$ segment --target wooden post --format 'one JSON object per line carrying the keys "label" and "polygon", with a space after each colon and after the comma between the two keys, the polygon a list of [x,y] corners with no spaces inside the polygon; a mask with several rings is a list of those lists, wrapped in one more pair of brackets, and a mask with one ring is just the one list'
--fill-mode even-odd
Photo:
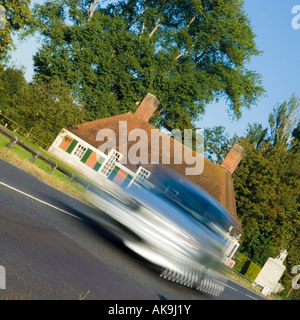
{"label": "wooden post", "polygon": [[293,287],[292,285],[286,296],[287,299],[293,289]]}
{"label": "wooden post", "polygon": [[[288,297],[292,290],[293,289],[296,287],[296,289],[298,289],[298,285],[299,286],[297,282],[300,280],[300,274],[299,274],[293,278],[292,281],[292,285],[286,297]],[[294,273],[293,270],[294,270],[293,268],[292,273]]]}
{"label": "wooden post", "polygon": [[6,146],[11,149],[18,141],[18,138],[14,139],[10,140],[10,141]]}
{"label": "wooden post", "polygon": [[32,158],[31,156],[30,161],[31,162],[33,163],[39,155],[39,153],[35,153],[37,154],[32,154]]}

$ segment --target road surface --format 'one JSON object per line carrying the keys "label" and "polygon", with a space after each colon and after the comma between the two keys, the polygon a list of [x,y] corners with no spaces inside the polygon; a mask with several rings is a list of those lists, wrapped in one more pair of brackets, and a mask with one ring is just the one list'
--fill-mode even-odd
{"label": "road surface", "polygon": [[224,292],[218,297],[207,295],[160,278],[157,273],[146,265],[136,257],[108,237],[103,231],[91,225],[81,218],[85,212],[100,214],[97,210],[63,193],[14,166],[0,159],[0,266],[4,266],[6,273],[6,287],[5,294],[13,299],[17,297],[34,300],[77,300],[81,298],[96,300],[205,300],[209,299],[222,300],[251,300],[264,299],[260,296],[228,279]]}

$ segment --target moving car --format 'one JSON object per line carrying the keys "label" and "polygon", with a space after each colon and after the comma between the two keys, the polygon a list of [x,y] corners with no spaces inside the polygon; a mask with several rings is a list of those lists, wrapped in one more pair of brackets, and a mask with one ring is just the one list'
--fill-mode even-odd
{"label": "moving car", "polygon": [[[225,279],[217,272],[221,265],[224,252],[227,247],[227,237],[229,229],[235,225],[233,217],[213,198],[201,188],[173,171],[159,167],[158,172],[154,173],[159,179],[150,182],[146,181],[136,183],[125,190],[117,186],[110,188],[100,196],[94,196],[89,200],[107,217],[105,227],[122,241],[126,246],[145,259],[160,268],[162,277],[179,283],[217,296],[223,291]],[[103,220],[95,219],[101,224]]]}

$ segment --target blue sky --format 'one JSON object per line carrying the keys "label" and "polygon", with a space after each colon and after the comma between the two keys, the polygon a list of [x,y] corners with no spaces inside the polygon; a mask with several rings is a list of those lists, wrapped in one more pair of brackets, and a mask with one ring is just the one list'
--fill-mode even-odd
{"label": "blue sky", "polygon": [[[256,106],[252,106],[250,110],[244,109],[241,120],[232,120],[228,112],[228,108],[225,102],[213,103],[207,106],[206,113],[199,122],[199,127],[206,128],[220,125],[225,127],[227,133],[232,136],[236,133],[241,136],[245,131],[248,123],[261,122],[265,128],[268,126],[268,116],[276,104],[288,99],[294,93],[300,97],[300,29],[294,29],[292,26],[292,19],[297,15],[292,13],[292,8],[300,4],[300,0],[245,0],[245,10],[250,19],[253,30],[256,35],[256,41],[258,49],[264,52],[259,57],[253,57],[247,68],[253,70],[262,75],[262,84],[266,91],[265,96],[260,99]],[[15,42],[17,46],[17,50],[12,53],[12,61],[18,66],[23,65],[26,69],[26,78],[28,82],[32,79],[33,71],[32,57],[36,52],[38,45],[36,39],[32,38],[20,43],[15,37]],[[33,0],[32,3],[42,3],[44,0]]]}
{"label": "blue sky", "polygon": [[248,69],[253,70],[262,75],[262,83],[266,91],[266,95],[260,99],[256,106],[252,106],[250,110],[244,110],[242,117],[239,121],[232,121],[227,112],[227,108],[224,102],[216,104],[209,105],[206,110],[206,114],[200,122],[200,127],[210,127],[218,125],[223,125],[231,137],[234,133],[243,134],[247,128],[247,124],[256,122],[262,123],[264,127],[268,127],[268,116],[275,105],[289,99],[293,93],[300,97],[300,29],[296,30],[292,28],[292,20],[296,15],[292,13],[292,8],[296,5],[300,5],[300,0],[245,0],[245,10],[250,19],[253,30],[256,35],[256,41],[258,49],[264,52],[260,56],[252,58],[251,62],[248,66]]}

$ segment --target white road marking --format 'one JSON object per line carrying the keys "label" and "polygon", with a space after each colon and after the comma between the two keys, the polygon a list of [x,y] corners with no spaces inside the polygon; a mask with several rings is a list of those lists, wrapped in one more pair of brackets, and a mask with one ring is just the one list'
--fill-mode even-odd
{"label": "white road marking", "polygon": [[255,300],[259,300],[258,299],[254,297],[242,292],[235,288],[225,283],[221,282],[217,280],[214,280],[222,284],[227,287],[228,287],[233,290],[240,292],[242,294],[244,294],[249,297]]}
{"label": "white road marking", "polygon": [[234,288],[227,284],[223,282],[221,282],[217,280],[214,281],[216,281],[223,285],[232,289],[232,290],[239,291],[235,288]]}
{"label": "white road marking", "polygon": [[247,296],[255,300],[259,300],[258,299],[247,294],[244,294]]}
{"label": "white road marking", "polygon": [[3,186],[15,191],[32,199],[45,205],[55,209],[66,214],[75,218],[82,221],[84,220],[80,218],[71,213],[64,210],[49,203],[39,199],[31,195],[13,187],[0,181],[0,184],[3,185]]}

